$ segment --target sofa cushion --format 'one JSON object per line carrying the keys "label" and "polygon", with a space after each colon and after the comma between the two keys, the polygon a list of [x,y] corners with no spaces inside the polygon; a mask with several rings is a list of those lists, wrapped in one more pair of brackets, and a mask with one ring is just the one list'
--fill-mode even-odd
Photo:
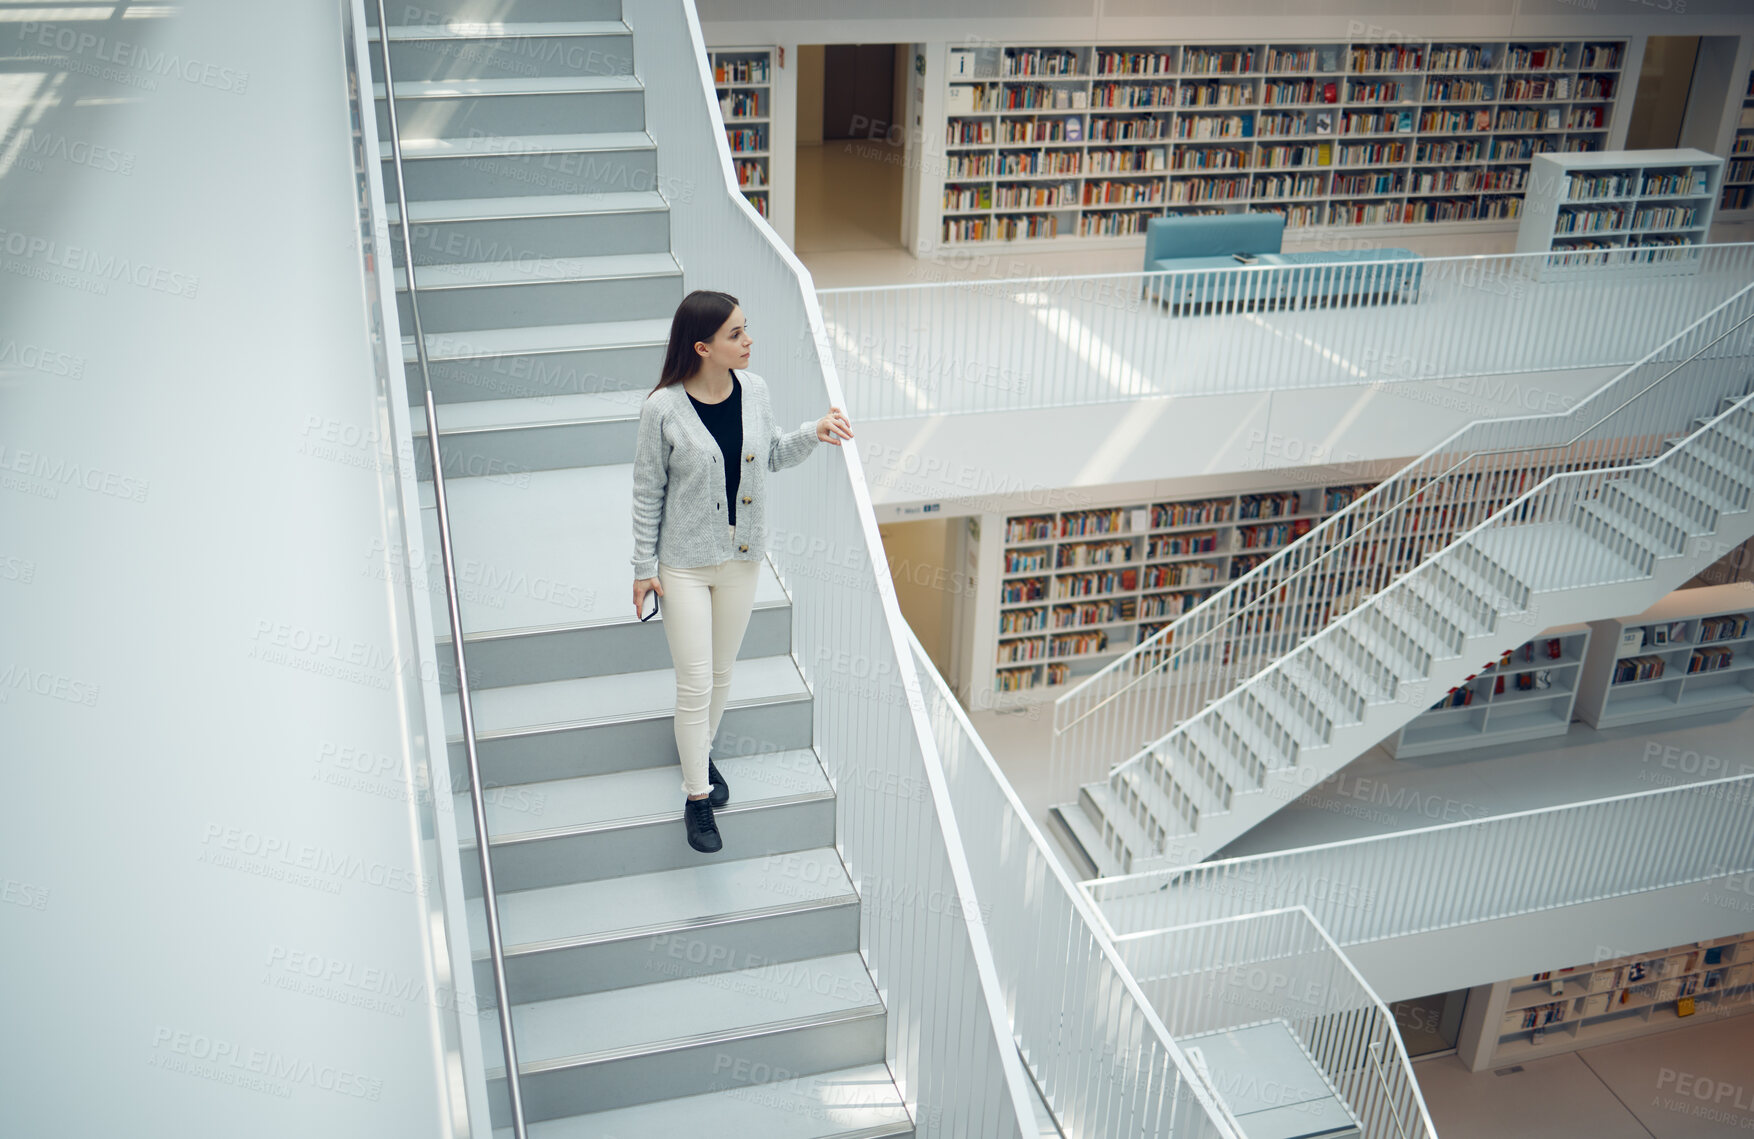
{"label": "sofa cushion", "polygon": [[1218,215],[1179,215],[1150,219],[1147,225],[1144,265],[1149,266],[1158,261],[1218,257],[1227,257],[1234,252],[1277,253],[1281,247],[1285,218],[1272,213],[1238,213]]}

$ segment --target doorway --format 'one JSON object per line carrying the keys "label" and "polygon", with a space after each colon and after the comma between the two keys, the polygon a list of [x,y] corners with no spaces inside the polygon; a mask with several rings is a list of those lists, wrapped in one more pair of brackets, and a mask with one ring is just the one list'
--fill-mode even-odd
{"label": "doorway", "polygon": [[1409,1059],[1455,1049],[1463,1013],[1468,997],[1467,988],[1393,1002],[1389,1008]]}
{"label": "doorway", "polygon": [[902,44],[859,44],[800,45],[798,83],[797,217],[794,248],[799,254],[850,253],[867,250],[893,251],[901,246],[906,75],[901,69],[909,55]]}
{"label": "doorway", "polygon": [[1671,149],[1679,146],[1700,46],[1700,36],[1651,36],[1648,40],[1637,83],[1624,149]]}

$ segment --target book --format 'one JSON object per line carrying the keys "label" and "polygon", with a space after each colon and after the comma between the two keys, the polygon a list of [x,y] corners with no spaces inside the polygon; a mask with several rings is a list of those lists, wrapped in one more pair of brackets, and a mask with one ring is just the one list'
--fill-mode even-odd
{"label": "book", "polygon": [[1694,997],[1688,996],[1677,999],[1676,1006],[1676,1011],[1678,1016],[1684,1017],[1693,1015],[1695,1011]]}

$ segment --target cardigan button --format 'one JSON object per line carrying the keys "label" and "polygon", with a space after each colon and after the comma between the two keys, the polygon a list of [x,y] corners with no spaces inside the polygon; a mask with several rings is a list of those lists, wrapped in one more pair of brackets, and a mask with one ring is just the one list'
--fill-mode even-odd
{"label": "cardigan button", "polygon": [[745,504],[752,502],[752,498],[745,496],[740,500]]}
{"label": "cardigan button", "polygon": [[740,552],[747,552],[749,547],[745,544],[739,546]]}
{"label": "cardigan button", "polygon": [[755,456],[751,453],[746,455],[746,461],[753,461]]}

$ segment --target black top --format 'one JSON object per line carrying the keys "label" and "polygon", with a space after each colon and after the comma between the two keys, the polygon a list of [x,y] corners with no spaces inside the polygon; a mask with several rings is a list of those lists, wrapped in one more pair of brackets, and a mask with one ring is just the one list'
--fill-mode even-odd
{"label": "black top", "polygon": [[737,494],[740,483],[740,453],[742,445],[741,384],[732,371],[733,388],[729,397],[718,403],[704,403],[689,394],[689,398],[698,416],[719,444],[723,456],[726,479],[726,498],[729,515],[728,523],[735,526]]}

